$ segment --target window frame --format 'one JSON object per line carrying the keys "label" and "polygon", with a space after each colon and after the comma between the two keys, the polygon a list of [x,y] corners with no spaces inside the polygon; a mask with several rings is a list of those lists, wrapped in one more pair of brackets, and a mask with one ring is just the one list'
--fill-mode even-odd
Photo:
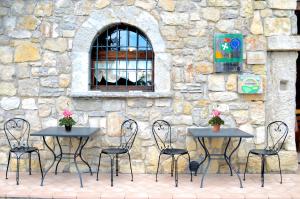
{"label": "window frame", "polygon": [[[155,78],[155,54],[151,43],[149,38],[138,28],[134,26],[124,23],[117,23],[109,26],[101,32],[97,34],[92,43],[90,54],[90,68],[89,89],[92,91],[115,92],[138,91],[150,92],[154,92],[154,88],[155,86],[154,82]],[[117,85],[109,85],[107,81],[105,85],[98,84],[99,80],[94,77],[96,66],[95,62],[104,61],[127,61],[134,60],[138,63],[138,60],[145,60],[146,62],[151,61],[151,68],[150,70],[146,68],[142,69],[138,69],[137,66],[135,67],[136,73],[139,71],[145,70],[147,75],[148,71],[151,71],[151,85],[138,85],[136,80],[136,85]],[[106,42],[105,51],[97,49],[104,46],[99,45],[98,39],[106,34],[107,37],[109,32],[111,34],[115,31],[119,31],[117,36],[118,40],[118,46],[108,46],[108,42]],[[127,31],[127,36],[126,40],[127,44],[126,46],[122,46],[120,44],[120,31],[125,27]],[[134,28],[136,35],[136,46],[129,46],[129,32]],[[140,36],[142,36],[145,40],[147,44],[144,48],[147,50],[140,50],[138,42]],[[119,49],[115,51],[107,48],[120,48],[125,47],[127,49],[123,50]],[[118,69],[116,66],[116,71],[122,70],[128,72],[128,69],[126,65],[126,69]],[[134,47],[137,49],[134,51],[130,51],[129,48]],[[97,46],[93,45],[97,41]],[[100,57],[105,55],[105,59]],[[97,50],[93,50],[96,46]],[[106,67],[105,71],[109,70]],[[127,84],[128,78],[125,83]],[[92,56],[97,56],[96,58]]]}

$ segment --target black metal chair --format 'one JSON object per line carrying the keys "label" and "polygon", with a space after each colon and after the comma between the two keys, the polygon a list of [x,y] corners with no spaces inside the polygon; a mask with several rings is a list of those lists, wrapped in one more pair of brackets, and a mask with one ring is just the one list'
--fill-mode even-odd
{"label": "black metal chair", "polygon": [[[165,155],[170,156],[172,157],[171,170],[171,175],[173,178],[173,172],[175,175],[175,185],[177,188],[178,184],[178,169],[177,162],[179,158],[183,155],[187,155],[188,156],[189,164],[190,166],[190,156],[187,150],[185,149],[173,148],[172,145],[173,140],[172,139],[171,127],[169,123],[166,121],[162,120],[158,120],[153,123],[152,128],[152,132],[156,143],[160,151],[157,168],[156,177],[156,183],[157,181],[157,176],[158,174],[161,155]],[[190,172],[191,176],[191,182],[192,180],[192,172]],[[174,170],[175,167],[175,172]]]}
{"label": "black metal chair", "polygon": [[21,158],[24,154],[28,154],[29,162],[29,175],[31,175],[31,154],[35,152],[38,156],[39,164],[42,177],[43,177],[43,173],[41,163],[39,151],[39,149],[35,147],[29,146],[28,142],[30,131],[30,126],[29,122],[24,119],[20,118],[12,118],[5,122],[4,127],[4,131],[10,147],[6,172],[6,179],[8,179],[7,175],[11,157],[12,153],[16,156],[17,160],[17,164],[16,181],[18,186],[19,184],[19,162]]}
{"label": "black metal chair", "polygon": [[119,155],[126,154],[128,155],[131,173],[131,181],[133,181],[132,165],[131,164],[130,150],[132,147],[136,137],[138,131],[138,127],[137,123],[133,120],[131,119],[127,119],[129,120],[124,121],[121,126],[120,145],[117,147],[110,147],[102,149],[102,150],[99,157],[99,162],[97,172],[97,180],[98,182],[98,177],[102,154],[109,155],[109,156],[111,160],[111,186],[113,186],[113,176],[114,162],[114,158],[116,161],[116,175],[117,177],[119,172],[119,168],[118,159]]}
{"label": "black metal chair", "polygon": [[[245,175],[247,171],[248,162],[250,155],[254,155],[261,156],[261,179],[262,185],[260,186],[264,187],[264,176],[265,168],[266,158],[270,156],[277,156],[279,165],[280,177],[281,178],[280,182],[282,185],[282,175],[280,161],[280,157],[278,153],[279,153],[283,146],[285,141],[288,134],[288,127],[284,122],[280,121],[274,121],[267,126],[267,134],[266,147],[263,149],[253,149],[249,151],[247,158],[247,160],[244,173],[244,181],[245,179]],[[270,144],[268,143],[271,142]]]}

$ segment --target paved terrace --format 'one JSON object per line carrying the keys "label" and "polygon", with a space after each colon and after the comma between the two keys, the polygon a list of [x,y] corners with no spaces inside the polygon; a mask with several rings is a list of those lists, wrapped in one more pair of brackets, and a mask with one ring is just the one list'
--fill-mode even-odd
{"label": "paved terrace", "polygon": [[199,188],[200,182],[199,175],[195,177],[193,182],[189,182],[189,175],[183,174],[179,175],[179,187],[174,187],[174,179],[169,175],[163,174],[159,175],[159,181],[155,183],[155,175],[151,174],[135,174],[133,183],[130,180],[130,175],[126,174],[119,174],[119,176],[114,178],[114,187],[110,187],[110,178],[109,174],[102,174],[99,181],[95,181],[96,175],[90,176],[88,173],[83,175],[84,188],[80,188],[79,183],[79,179],[75,173],[59,173],[56,177],[53,172],[47,175],[44,187],[40,187],[40,173],[34,173],[30,176],[26,173],[20,173],[20,185],[16,186],[15,173],[11,172],[7,181],[4,172],[0,172],[0,197],[15,198],[59,198],[112,199],[197,199],[269,199],[300,199],[300,170],[295,174],[283,174],[283,185],[279,183],[279,174],[267,174],[265,178],[265,188],[260,187],[260,176],[257,174],[248,174],[247,179],[244,183],[244,188],[239,188],[238,180],[236,176],[231,176],[224,174],[210,174],[205,181],[204,188]]}

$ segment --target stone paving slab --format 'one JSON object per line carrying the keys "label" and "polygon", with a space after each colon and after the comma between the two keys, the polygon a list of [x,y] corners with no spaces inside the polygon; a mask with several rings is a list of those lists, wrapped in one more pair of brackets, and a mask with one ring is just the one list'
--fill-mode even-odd
{"label": "stone paving slab", "polygon": [[44,183],[44,186],[40,186],[40,173],[33,173],[31,176],[26,173],[20,173],[20,185],[17,186],[15,180],[15,173],[9,172],[9,179],[5,180],[5,172],[0,172],[0,198],[58,198],[69,199],[67,198],[78,199],[300,199],[300,174],[283,174],[283,184],[278,183],[280,179],[278,174],[267,174],[265,178],[265,188],[260,187],[260,176],[257,174],[248,174],[243,188],[239,188],[239,183],[236,176],[230,176],[226,174],[210,174],[205,180],[204,188],[200,188],[200,175],[194,177],[193,183],[189,181],[189,175],[183,174],[179,174],[179,185],[176,189],[174,185],[174,178],[166,174],[160,174],[158,178],[158,182],[155,182],[155,175],[151,174],[134,174],[134,181],[130,182],[130,175],[126,174],[119,174],[119,176],[114,178],[114,187],[110,187],[110,178],[109,174],[100,174],[100,180],[96,182],[96,175],[83,174],[83,183],[84,187],[80,188],[78,176],[74,173],[60,173],[56,175],[49,173]]}

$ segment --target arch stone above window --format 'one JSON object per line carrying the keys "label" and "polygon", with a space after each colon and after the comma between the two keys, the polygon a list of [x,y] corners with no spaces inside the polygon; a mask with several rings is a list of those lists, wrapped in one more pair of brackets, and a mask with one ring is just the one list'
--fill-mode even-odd
{"label": "arch stone above window", "polygon": [[[171,56],[166,51],[165,43],[159,31],[159,25],[155,18],[147,12],[135,7],[122,7],[118,8],[107,8],[93,12],[78,30],[74,38],[71,58],[72,60],[72,81],[71,96],[76,97],[96,97],[94,96],[103,97],[168,97],[171,95],[170,82]],[[126,92],[120,93],[112,92],[112,93],[97,91],[91,91],[89,85],[89,67],[91,46],[95,37],[96,37],[98,33],[104,30],[110,25],[117,23],[126,23],[137,27],[146,34],[151,42],[155,55],[154,88],[154,92]]]}

